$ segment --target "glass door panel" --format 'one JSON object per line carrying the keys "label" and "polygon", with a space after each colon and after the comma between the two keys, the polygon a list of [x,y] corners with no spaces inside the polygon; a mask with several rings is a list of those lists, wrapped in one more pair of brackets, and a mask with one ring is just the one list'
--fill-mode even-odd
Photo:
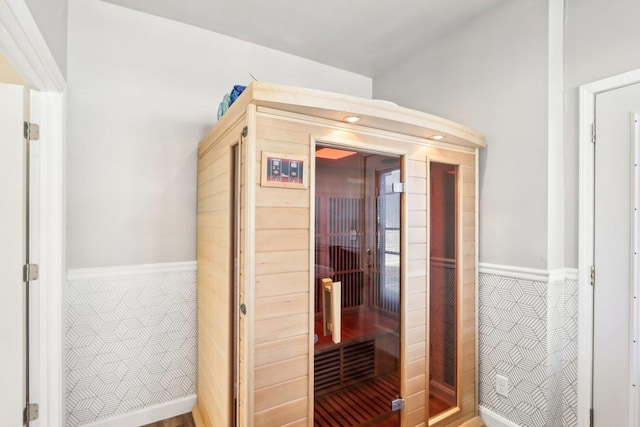
{"label": "glass door panel", "polygon": [[429,291],[430,299],[429,334],[430,338],[429,371],[430,375],[429,388],[429,416],[433,417],[447,410],[457,406],[457,255],[457,243],[457,166],[432,162],[430,166],[430,286]]}
{"label": "glass door panel", "polygon": [[316,426],[400,426],[399,412],[391,411],[391,402],[400,394],[399,373],[400,349],[400,259],[401,255],[400,232],[400,193],[394,192],[400,179],[400,158],[319,146],[316,151],[315,202],[315,334],[317,338],[314,355],[314,420]]}

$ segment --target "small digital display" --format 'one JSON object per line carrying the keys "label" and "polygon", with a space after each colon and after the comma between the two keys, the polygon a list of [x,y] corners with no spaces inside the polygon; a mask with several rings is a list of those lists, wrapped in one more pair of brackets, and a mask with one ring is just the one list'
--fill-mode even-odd
{"label": "small digital display", "polygon": [[302,183],[303,169],[303,161],[299,160],[281,158],[271,157],[267,157],[267,163],[266,180],[270,182],[293,183],[298,184]]}

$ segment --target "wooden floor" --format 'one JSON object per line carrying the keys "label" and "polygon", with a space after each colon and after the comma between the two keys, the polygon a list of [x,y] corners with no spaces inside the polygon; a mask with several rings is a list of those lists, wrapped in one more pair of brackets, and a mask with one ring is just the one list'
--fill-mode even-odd
{"label": "wooden floor", "polygon": [[168,419],[160,421],[143,426],[144,427],[195,427],[195,423],[193,417],[191,413],[187,413],[185,414]]}
{"label": "wooden floor", "polygon": [[384,427],[398,426],[398,413],[390,412],[390,402],[397,396],[398,382],[397,376],[387,375],[337,391],[316,399],[314,415],[314,422],[316,427],[334,427],[371,426]]}

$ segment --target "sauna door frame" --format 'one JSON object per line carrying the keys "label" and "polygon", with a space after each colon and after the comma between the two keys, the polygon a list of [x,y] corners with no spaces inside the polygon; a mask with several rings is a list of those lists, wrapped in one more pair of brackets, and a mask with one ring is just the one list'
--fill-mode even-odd
{"label": "sauna door frame", "polygon": [[[315,395],[314,390],[315,378],[314,365],[315,345],[314,341],[315,327],[315,231],[316,169],[315,153],[317,146],[329,147],[398,158],[399,162],[401,182],[406,183],[406,165],[409,142],[405,149],[395,149],[386,145],[371,144],[364,141],[343,139],[331,136],[311,135],[309,185],[310,192],[309,225],[310,229],[309,250],[309,337],[309,425],[313,427],[315,407]],[[406,192],[401,193],[400,212],[401,224],[400,291],[400,298],[399,329],[400,333],[399,348],[399,387],[398,394],[400,398],[404,398],[405,390],[404,372],[405,358],[404,344],[405,336],[405,305],[404,296],[406,287],[405,278],[407,263],[406,253],[408,249],[406,236],[407,230],[407,217]],[[400,410],[400,426],[404,426],[405,410]],[[365,139],[365,135],[357,135]]]}

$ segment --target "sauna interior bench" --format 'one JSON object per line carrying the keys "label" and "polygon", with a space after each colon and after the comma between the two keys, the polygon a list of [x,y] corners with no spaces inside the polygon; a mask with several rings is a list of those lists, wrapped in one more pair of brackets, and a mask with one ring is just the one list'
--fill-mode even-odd
{"label": "sauna interior bench", "polygon": [[[380,334],[389,334],[398,335],[398,320],[373,311],[361,311],[344,314],[342,316],[342,332],[341,343],[347,343],[365,340]],[[315,330],[318,335],[318,340],[314,347],[316,353],[320,352],[325,349],[334,346],[331,336],[324,336],[322,333],[322,318],[317,316],[315,322]]]}

